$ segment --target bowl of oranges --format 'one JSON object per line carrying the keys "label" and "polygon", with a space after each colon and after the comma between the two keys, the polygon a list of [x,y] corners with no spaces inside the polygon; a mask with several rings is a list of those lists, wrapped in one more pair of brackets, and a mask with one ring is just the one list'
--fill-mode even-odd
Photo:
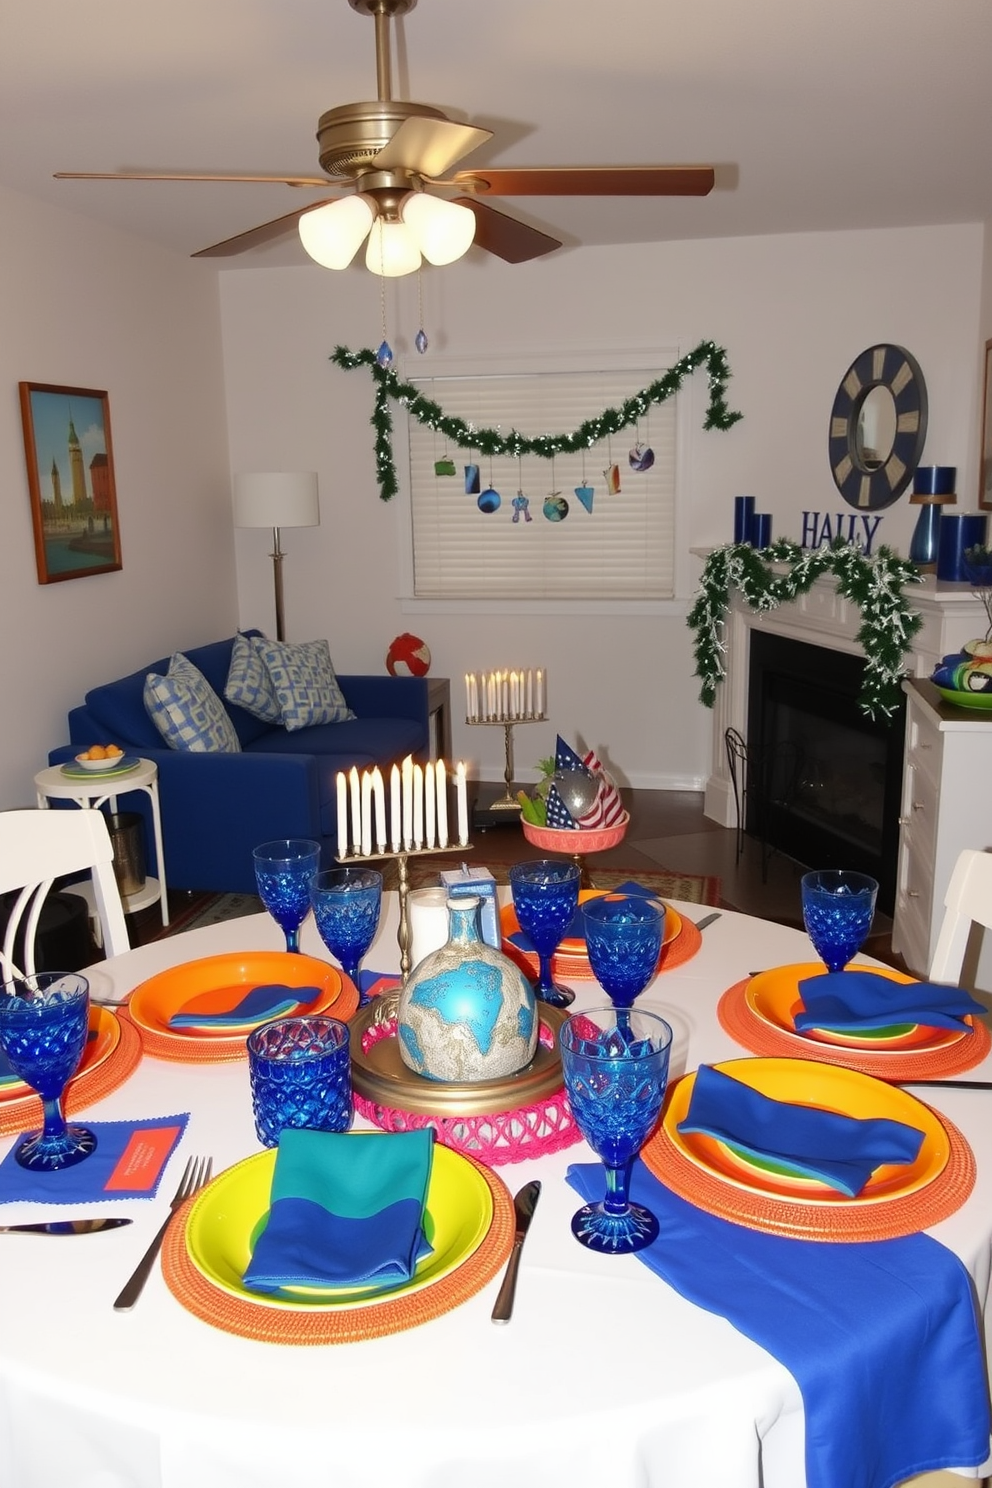
{"label": "bowl of oranges", "polygon": [[124,750],[115,744],[101,745],[97,743],[84,752],[76,755],[75,760],[80,768],[97,773],[116,768],[122,764],[124,757]]}

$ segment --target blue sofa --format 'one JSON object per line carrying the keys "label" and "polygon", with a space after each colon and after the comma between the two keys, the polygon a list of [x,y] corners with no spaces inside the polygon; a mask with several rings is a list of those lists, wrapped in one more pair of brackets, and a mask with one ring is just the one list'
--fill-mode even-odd
{"label": "blue sofa", "polygon": [[[168,749],[143,706],[143,688],[147,672],[166,673],[170,657],[160,658],[126,677],[93,689],[68,715],[69,744],[50,751],[49,763],[62,764],[93,743],[113,744],[157,763],[167,885],[174,888],[255,893],[252,849],[262,841],[290,837],[310,837],[322,843],[322,866],[334,866],[337,846],[336,774],[352,767],[384,767],[409,755],[426,759],[429,739],[428,686],[425,678],[339,674],[337,679],[355,719],[291,731],[263,722],[223,697],[235,637],[184,652],[211,684],[232,719],[243,751],[218,753],[185,752]],[[149,873],[157,873],[148,797],[142,792],[124,793],[124,779],[117,809],[140,811],[145,818]]]}

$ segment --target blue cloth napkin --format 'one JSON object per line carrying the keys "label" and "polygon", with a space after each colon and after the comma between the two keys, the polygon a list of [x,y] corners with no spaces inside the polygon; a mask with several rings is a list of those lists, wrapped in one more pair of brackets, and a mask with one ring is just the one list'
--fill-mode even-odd
{"label": "blue cloth napkin", "polygon": [[869,1031],[906,1022],[973,1032],[972,1026],[962,1022],[964,1015],[986,1015],[987,1009],[962,989],[924,981],[901,983],[871,971],[844,971],[836,973],[826,973],[801,980],[798,985],[804,1009],[793,1021],[798,1032],[818,1027]]}
{"label": "blue cloth napkin", "polygon": [[853,1197],[859,1194],[876,1168],[884,1164],[905,1164],[916,1160],[925,1134],[904,1123],[885,1118],[857,1119],[825,1110],[775,1100],[710,1066],[704,1065],[697,1070],[686,1116],[678,1125],[678,1131],[704,1133],[741,1148],[752,1156],[780,1161],[801,1174],[814,1177]]}
{"label": "blue cloth napkin", "polygon": [[195,1007],[196,998],[169,1018],[169,1026],[176,1029],[241,1027],[249,1024],[267,1022],[309,1004],[319,995],[320,988],[313,986],[289,987],[284,984],[266,984],[253,987],[230,1009],[214,1012],[191,1012],[189,1007]]}
{"label": "blue cloth napkin", "polygon": [[[658,892],[632,881],[626,881],[609,891],[611,895],[624,895],[652,899],[658,899]],[[578,940],[585,944],[585,925],[580,904],[562,938]],[[507,939],[520,949],[537,955],[532,940],[522,929],[511,934]]]}
{"label": "blue cloth napkin", "polygon": [[64,1204],[122,1199],[153,1198],[158,1190],[164,1168],[187,1127],[189,1112],[137,1121],[92,1122],[78,1116],[69,1118],[71,1124],[79,1124],[95,1134],[98,1142],[93,1153],[73,1167],[51,1173],[28,1170],[16,1162],[17,1141],[0,1164],[0,1203],[19,1201]]}
{"label": "blue cloth napkin", "polygon": [[422,1229],[433,1155],[433,1129],[412,1132],[339,1134],[288,1128],[281,1133],[274,1169],[269,1214],[243,1278],[246,1286],[262,1293],[289,1286],[340,1287],[375,1282],[386,1288],[410,1280],[419,1258],[432,1252]]}
{"label": "blue cloth napkin", "polygon": [[[661,1235],[637,1257],[691,1302],[730,1321],[739,1331],[763,1347],[795,1377],[802,1394],[806,1418],[806,1488],[887,1488],[924,1471],[981,1464],[989,1453],[990,1413],[984,1358],[969,1276],[955,1254],[924,1234],[884,1241],[844,1244],[799,1240],[757,1232],[703,1212],[666,1189],[638,1160],[634,1165],[631,1195],[659,1218]],[[570,1166],[567,1181],[587,1202],[602,1199],[606,1183],[601,1165]]]}

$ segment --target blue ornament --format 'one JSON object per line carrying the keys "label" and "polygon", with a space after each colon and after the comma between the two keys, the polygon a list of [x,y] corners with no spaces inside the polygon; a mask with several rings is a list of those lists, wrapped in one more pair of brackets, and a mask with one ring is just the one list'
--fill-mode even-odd
{"label": "blue ornament", "polygon": [[501,506],[501,496],[495,489],[490,486],[477,497],[477,504],[481,512],[488,514],[495,512]]}
{"label": "blue ornament", "polygon": [[385,369],[391,367],[393,360],[393,352],[387,341],[384,338],[377,351],[376,356],[376,360],[379,366]]}
{"label": "blue ornament", "polygon": [[427,351],[429,344],[426,332],[422,328],[418,330],[415,339],[415,346],[418,353],[423,354]]}

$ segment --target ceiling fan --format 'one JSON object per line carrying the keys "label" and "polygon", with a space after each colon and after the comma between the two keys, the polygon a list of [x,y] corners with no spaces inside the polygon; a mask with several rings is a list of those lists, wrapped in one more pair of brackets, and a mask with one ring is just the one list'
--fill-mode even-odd
{"label": "ceiling fan", "polygon": [[378,99],[333,107],[320,117],[316,134],[322,176],[251,174],[190,174],[163,172],[56,172],[57,179],[144,180],[280,183],[299,188],[353,187],[346,195],[325,198],[198,251],[193,257],[232,256],[278,239],[297,226],[306,251],[326,267],[345,268],[367,237],[366,265],[372,272],[399,275],[418,268],[423,254],[432,263],[452,262],[473,244],[513,264],[534,259],[560,248],[561,241],[489,205],[488,197],[547,196],[704,196],[712,190],[715,175],[711,166],[479,168],[447,175],[453,165],[493,136],[491,131],[456,122],[435,107],[391,98],[390,20],[412,11],[418,0],[349,0],[352,9],[374,18]]}

